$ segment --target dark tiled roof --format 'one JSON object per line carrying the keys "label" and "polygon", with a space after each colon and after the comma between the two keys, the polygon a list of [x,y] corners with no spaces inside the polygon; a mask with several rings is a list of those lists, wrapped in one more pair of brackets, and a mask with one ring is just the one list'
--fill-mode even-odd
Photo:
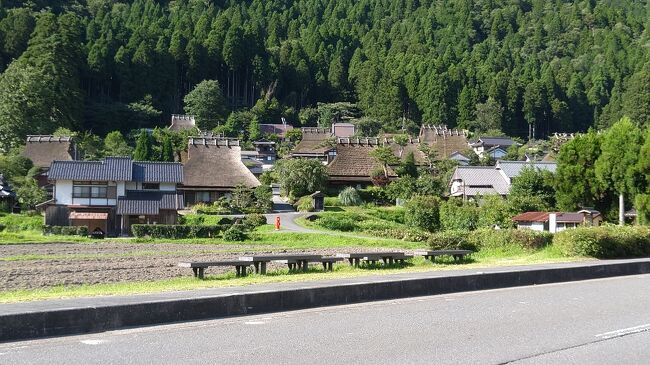
{"label": "dark tiled roof", "polygon": [[74,160],[76,156],[74,150],[74,143],[71,137],[56,137],[49,135],[44,136],[28,136],[23,156],[30,159],[36,167],[43,168],[49,168],[52,162],[56,160]]}
{"label": "dark tiled roof", "polygon": [[183,181],[183,168],[180,163],[162,162],[147,162],[133,161],[127,157],[108,157],[101,161],[54,161],[51,166],[48,176],[49,180],[70,180],[93,181],[128,181],[151,182],[170,182],[179,183]]}
{"label": "dark tiled roof", "polygon": [[183,167],[181,163],[157,162],[151,162],[133,161],[133,181],[144,182],[159,182],[182,183],[183,179]]}
{"label": "dark tiled roof", "polygon": [[184,207],[183,195],[172,191],[127,191],[125,196],[118,197],[117,210],[117,215],[158,215],[161,210],[178,210]]}
{"label": "dark tiled roof", "polygon": [[230,140],[227,145],[218,140],[210,140],[203,144],[188,144],[188,159],[184,166],[184,176],[183,185],[186,187],[207,187],[225,189],[231,189],[239,185],[243,185],[250,188],[259,186],[260,184],[256,177],[252,173],[244,164],[241,159],[241,148],[238,142],[233,144]]}
{"label": "dark tiled roof", "polygon": [[485,147],[500,146],[505,149],[506,149],[512,145],[518,144],[509,137],[480,137],[478,141],[474,144],[480,145],[484,145]]}

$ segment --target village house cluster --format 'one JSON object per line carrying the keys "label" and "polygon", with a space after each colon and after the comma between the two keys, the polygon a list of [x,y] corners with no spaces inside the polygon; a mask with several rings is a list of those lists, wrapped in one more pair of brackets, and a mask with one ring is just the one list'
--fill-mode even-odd
{"label": "village house cluster", "polygon": [[[41,136],[28,136],[24,153],[38,169],[37,183],[49,193],[49,199],[37,206],[45,212],[45,224],[50,225],[71,225],[88,226],[90,232],[112,235],[128,235],[132,224],[177,224],[179,210],[186,209],[198,203],[213,203],[230,194],[238,186],[254,188],[260,185],[259,176],[265,171],[271,169],[278,158],[275,143],[267,140],[253,141],[253,150],[243,150],[239,140],[216,135],[210,132],[200,132],[187,139],[187,151],[181,154],[179,162],[143,162],[120,156],[108,157],[100,161],[81,161],[78,155],[74,139],[69,137]],[[372,155],[374,149],[388,146],[398,159],[402,160],[412,152],[417,166],[425,166],[430,163],[421,146],[426,145],[438,159],[452,159],[458,164],[449,182],[448,196],[472,200],[488,194],[507,196],[512,182],[525,167],[554,172],[557,165],[547,156],[540,161],[501,161],[511,146],[519,145],[509,137],[483,137],[469,141],[466,132],[441,125],[423,125],[417,137],[412,137],[398,143],[394,135],[385,134],[377,137],[358,137],[353,123],[335,123],[329,128],[310,127],[301,129],[302,138],[291,151],[289,158],[303,158],[316,159],[327,166],[329,186],[335,188],[350,186],[361,188],[372,184],[372,172],[382,167]],[[525,229],[556,231],[574,225],[587,223],[597,225],[601,220],[597,212],[559,213],[531,212],[515,217],[519,227]],[[169,129],[175,131],[196,129],[195,117],[186,115],[173,115]],[[275,134],[282,140],[293,127],[286,124],[259,124],[264,135]],[[498,161],[495,166],[469,166],[472,152],[481,158],[489,157]],[[397,173],[389,165],[386,177],[391,180],[397,179]],[[15,198],[15,194],[5,186],[1,193]]]}

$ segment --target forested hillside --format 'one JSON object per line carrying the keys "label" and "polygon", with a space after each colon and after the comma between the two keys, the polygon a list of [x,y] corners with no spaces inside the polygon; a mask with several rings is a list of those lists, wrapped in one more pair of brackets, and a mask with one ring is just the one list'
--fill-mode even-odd
{"label": "forested hillside", "polygon": [[552,132],[585,130],[592,126],[606,127],[625,114],[641,125],[650,121],[650,72],[648,64],[648,20],[645,1],[445,0],[233,0],[227,1],[189,0],[167,1],[142,0],[0,1],[0,145],[4,149],[23,140],[25,134],[50,133],[58,127],[91,130],[97,133],[166,124],[170,113],[183,112],[183,98],[200,80],[218,80],[229,110],[273,106],[293,124],[300,125],[300,111],[319,102],[349,101],[357,103],[364,115],[380,121],[386,131],[402,127],[405,118],[416,123],[439,123],[473,129],[499,129],[511,135],[528,136],[529,124],[535,125],[538,137]]}

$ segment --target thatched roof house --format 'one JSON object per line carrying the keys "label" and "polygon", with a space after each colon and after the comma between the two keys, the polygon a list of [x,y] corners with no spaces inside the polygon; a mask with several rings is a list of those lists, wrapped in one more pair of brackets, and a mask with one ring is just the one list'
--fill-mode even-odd
{"label": "thatched roof house", "polygon": [[241,159],[241,148],[238,140],[215,137],[190,137],[188,145],[188,158],[184,165],[184,177],[182,189],[184,191],[186,204],[190,205],[199,202],[213,202],[230,192],[237,186],[241,185],[251,188],[257,187],[261,184]]}
{"label": "thatched roof house", "polygon": [[195,118],[193,115],[179,115],[173,114],[171,118],[171,123],[168,128],[169,130],[177,132],[185,130],[189,130],[197,128]]}
{"label": "thatched roof house", "polygon": [[23,156],[30,159],[35,166],[45,170],[48,169],[53,161],[68,161],[77,159],[76,149],[72,137],[57,137],[50,135],[29,135],[27,138]]}
{"label": "thatched roof house", "polygon": [[461,152],[469,149],[470,147],[465,132],[455,129],[449,129],[444,125],[434,126],[436,125],[423,125],[420,130],[419,135],[419,140],[435,149],[439,158],[442,159],[447,158],[455,152]]}
{"label": "thatched roof house", "polygon": [[314,158],[318,158],[325,161],[329,152],[333,150],[333,148],[330,144],[330,140],[334,137],[333,136],[329,128],[302,128],[302,139],[295,147],[291,154],[292,157]]}
{"label": "thatched roof house", "polygon": [[[336,155],[327,168],[329,177],[328,182],[333,185],[368,185],[372,182],[371,175],[375,170],[382,168],[381,164],[376,161],[371,155],[370,152],[382,144],[379,138],[338,138],[336,148]],[[388,172],[390,178],[394,178],[398,175],[389,167]]]}

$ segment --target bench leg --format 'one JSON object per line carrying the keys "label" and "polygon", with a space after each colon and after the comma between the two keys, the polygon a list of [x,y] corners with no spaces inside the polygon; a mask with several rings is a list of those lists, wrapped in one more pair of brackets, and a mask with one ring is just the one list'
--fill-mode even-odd
{"label": "bench leg", "polygon": [[431,259],[432,263],[435,263],[435,257],[437,256],[433,255],[432,254]]}
{"label": "bench leg", "polygon": [[387,264],[389,262],[389,258],[383,257],[382,260],[384,264]]}
{"label": "bench leg", "polygon": [[391,258],[389,258],[388,263],[389,261],[389,265],[393,265],[394,264],[394,260],[391,256]]}
{"label": "bench leg", "polygon": [[354,259],[352,258],[348,258],[348,261],[351,267],[352,266],[354,265]]}
{"label": "bench leg", "polygon": [[256,274],[258,274],[260,271],[260,262],[254,262],[254,269]]}
{"label": "bench leg", "polygon": [[308,270],[308,263],[309,262],[305,261],[300,262],[302,263],[302,270],[303,272],[307,272]]}
{"label": "bench leg", "polygon": [[329,271],[333,271],[333,262],[326,263],[328,264],[328,269]]}
{"label": "bench leg", "polygon": [[206,268],[201,267],[199,268],[198,269],[198,278],[200,279],[204,279],[204,269]]}
{"label": "bench leg", "polygon": [[263,276],[264,275],[266,274],[266,270],[267,264],[266,262],[261,262],[260,265],[260,272]]}
{"label": "bench leg", "polygon": [[192,268],[193,274],[195,278],[198,277],[198,268],[194,267]]}

